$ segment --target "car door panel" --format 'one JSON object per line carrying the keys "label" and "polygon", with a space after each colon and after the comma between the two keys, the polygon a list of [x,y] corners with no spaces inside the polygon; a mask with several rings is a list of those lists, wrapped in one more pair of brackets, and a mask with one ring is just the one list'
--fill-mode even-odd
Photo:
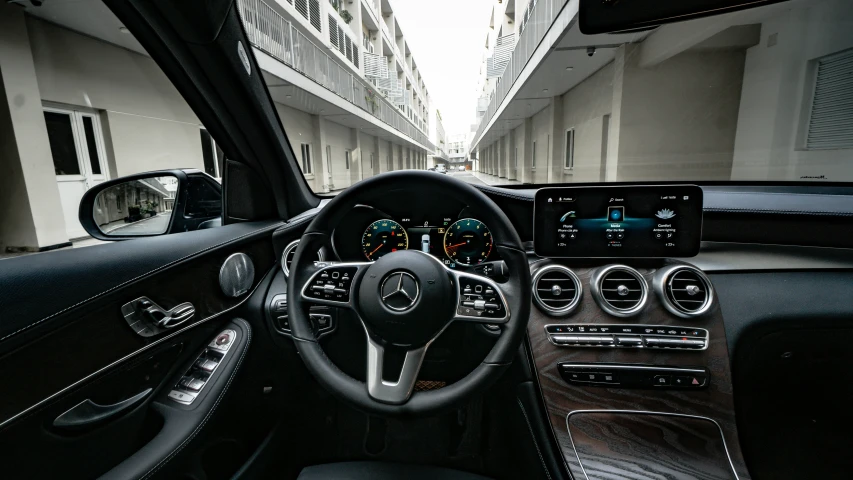
{"label": "car door panel", "polygon": [[65,250],[4,260],[0,272],[0,304],[3,314],[0,324],[0,354],[8,351],[11,340],[46,322],[51,322],[60,316],[142,279],[217,249],[263,236],[280,226],[280,222],[249,222],[171,235],[104,244],[93,247]]}
{"label": "car door panel", "polygon": [[[236,252],[246,253],[256,264],[254,286],[275,263],[268,233],[265,238],[222,247],[210,253],[171,267],[120,289],[113,290],[94,300],[67,311],[27,333],[32,340],[0,357],[0,366],[5,372],[5,381],[21,385],[28,384],[29,388],[19,390],[15,395],[4,396],[0,401],[0,419],[5,422],[31,407],[106,367],[147,349],[152,345],[234,308],[244,299],[226,297],[221,291],[218,281],[220,267],[227,257]],[[121,305],[145,295],[159,305],[169,309],[187,301],[196,307],[195,315],[184,325],[180,325],[173,333],[147,338],[137,335],[122,316]],[[43,378],[37,383],[28,382],[34,372],[40,372]]]}
{"label": "car door panel", "polygon": [[[169,462],[197,436],[217,408],[249,347],[251,309],[241,308],[256,294],[262,297],[278,264],[272,242],[273,229],[303,229],[307,220],[282,227],[281,221],[237,225],[4,260],[0,269],[4,340],[0,341],[0,378],[6,386],[0,400],[0,442],[8,460],[4,468],[16,478],[46,478],[61,474],[70,478],[90,478],[117,467],[114,479],[164,474],[156,465]],[[217,369],[196,401],[187,409],[165,397],[203,348],[228,324],[241,334],[235,352]],[[139,336],[122,315],[121,306],[143,295],[167,309],[184,302],[192,303],[196,312],[185,324],[151,337]],[[62,414],[83,402],[106,406],[121,402],[150,389],[151,393],[110,418],[82,428],[59,428],[53,423]],[[225,259],[237,252],[249,255],[256,269],[249,292],[234,299],[223,294],[219,284],[220,269]],[[45,455],[58,462],[44,462]],[[248,321],[235,318],[248,315]]]}

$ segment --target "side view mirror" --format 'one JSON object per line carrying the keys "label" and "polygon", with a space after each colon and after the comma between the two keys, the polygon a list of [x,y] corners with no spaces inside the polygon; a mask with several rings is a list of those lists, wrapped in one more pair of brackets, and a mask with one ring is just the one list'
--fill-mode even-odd
{"label": "side view mirror", "polygon": [[82,197],[78,213],[80,223],[91,236],[100,240],[119,240],[168,234],[221,225],[222,191],[220,183],[205,173],[195,170],[162,170],[131,175],[104,182],[89,189]]}

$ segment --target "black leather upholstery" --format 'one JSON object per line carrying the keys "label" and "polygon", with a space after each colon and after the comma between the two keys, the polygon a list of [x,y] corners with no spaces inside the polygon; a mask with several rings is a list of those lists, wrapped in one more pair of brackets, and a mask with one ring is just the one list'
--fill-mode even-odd
{"label": "black leather upholstery", "polygon": [[392,463],[362,461],[364,462],[344,462],[310,466],[302,470],[297,480],[447,480],[490,480],[486,477],[466,472],[438,467]]}
{"label": "black leather upholstery", "polygon": [[227,244],[250,240],[262,235],[271,235],[271,231],[282,224],[278,221],[267,221],[236,224],[178,234],[147,238],[143,241],[121,241],[94,246],[25,256],[3,260],[0,269],[0,304],[4,313],[0,317],[0,352],[8,350],[7,341],[35,326],[47,323],[60,314],[129,284]]}

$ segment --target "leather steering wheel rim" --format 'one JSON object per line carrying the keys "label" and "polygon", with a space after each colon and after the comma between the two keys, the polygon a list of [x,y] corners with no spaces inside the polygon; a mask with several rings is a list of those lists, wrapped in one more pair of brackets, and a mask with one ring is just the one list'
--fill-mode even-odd
{"label": "leather steering wheel rim", "polygon": [[[471,185],[446,176],[424,171],[400,171],[383,174],[360,182],[343,191],[322,208],[304,232],[291,267],[288,282],[288,315],[295,345],[306,366],[322,386],[339,398],[360,410],[373,414],[389,416],[421,416],[435,414],[458,406],[493,384],[511,363],[525,334],[531,304],[530,273],[526,254],[519,236],[503,211],[488,197]],[[501,325],[499,337],[485,359],[468,375],[456,382],[436,390],[412,393],[404,403],[390,404],[373,398],[364,382],[354,379],[337,368],[325,354],[310,324],[309,307],[315,304],[301,294],[318,269],[314,264],[315,252],[329,241],[333,230],[355,205],[367,203],[373,198],[397,191],[408,193],[425,188],[436,195],[451,196],[476,211],[480,220],[489,226],[495,247],[510,271],[509,280],[499,286],[510,319]],[[353,299],[358,296],[354,278],[351,293]]]}

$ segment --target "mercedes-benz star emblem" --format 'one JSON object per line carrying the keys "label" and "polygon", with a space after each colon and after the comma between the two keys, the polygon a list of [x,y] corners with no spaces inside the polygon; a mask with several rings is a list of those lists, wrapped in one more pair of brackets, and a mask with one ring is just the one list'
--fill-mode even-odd
{"label": "mercedes-benz star emblem", "polygon": [[395,311],[403,311],[409,309],[416,303],[419,293],[419,286],[415,277],[408,273],[400,271],[390,273],[385,279],[381,286],[381,297],[384,304],[389,308]]}

